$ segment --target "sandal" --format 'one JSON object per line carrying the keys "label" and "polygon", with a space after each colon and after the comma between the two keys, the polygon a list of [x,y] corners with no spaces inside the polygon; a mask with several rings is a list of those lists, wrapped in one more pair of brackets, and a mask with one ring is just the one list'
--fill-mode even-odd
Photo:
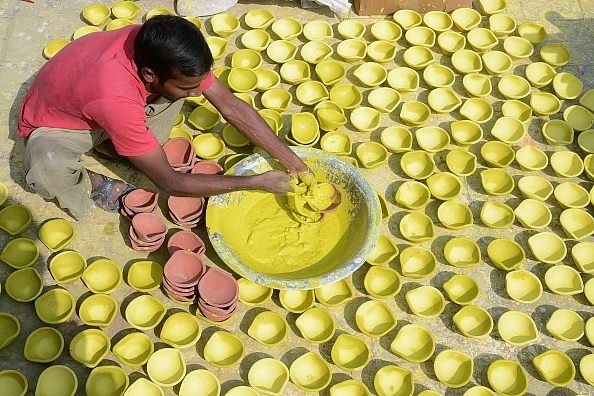
{"label": "sandal", "polygon": [[137,189],[134,186],[127,184],[123,181],[111,178],[104,175],[95,174],[103,178],[100,184],[92,190],[90,196],[97,206],[108,212],[116,213],[119,212],[121,204],[121,198],[131,191]]}

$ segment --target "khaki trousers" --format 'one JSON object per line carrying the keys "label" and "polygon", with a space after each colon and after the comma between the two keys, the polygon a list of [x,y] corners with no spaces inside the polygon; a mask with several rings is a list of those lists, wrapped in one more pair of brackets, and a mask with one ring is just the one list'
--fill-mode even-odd
{"label": "khaki trousers", "polygon": [[[71,130],[60,128],[40,127],[33,131],[26,141],[24,160],[24,164],[26,172],[26,183],[32,190],[45,199],[49,200],[56,199],[60,207],[69,211],[75,218],[80,220],[88,218],[91,214],[95,203],[90,199],[91,183],[82,159],[82,155],[109,138],[104,130]],[[147,124],[162,145],[167,140],[176,118],[184,103],[184,99],[171,102],[161,97],[145,106],[145,112],[147,116]]]}

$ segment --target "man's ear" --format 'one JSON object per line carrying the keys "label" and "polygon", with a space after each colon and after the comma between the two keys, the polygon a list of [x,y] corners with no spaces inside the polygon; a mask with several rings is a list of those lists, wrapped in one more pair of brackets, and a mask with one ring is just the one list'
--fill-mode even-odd
{"label": "man's ear", "polygon": [[151,69],[147,67],[142,67],[140,70],[141,75],[143,80],[147,83],[159,82],[158,81],[158,77],[155,72]]}

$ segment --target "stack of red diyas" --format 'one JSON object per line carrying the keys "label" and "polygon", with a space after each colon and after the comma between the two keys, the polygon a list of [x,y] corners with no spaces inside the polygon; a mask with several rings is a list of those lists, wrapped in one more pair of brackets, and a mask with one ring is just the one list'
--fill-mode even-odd
{"label": "stack of red diyas", "polygon": [[174,223],[187,228],[193,228],[203,219],[205,212],[205,199],[202,197],[182,197],[170,196],[168,200],[169,216]]}
{"label": "stack of red diyas", "polygon": [[189,172],[194,166],[196,159],[196,154],[195,149],[191,141],[182,137],[175,137],[166,141],[162,146],[168,161],[174,169],[183,173]]}
{"label": "stack of red diyas", "polygon": [[200,279],[198,283],[198,307],[203,316],[211,321],[220,322],[224,321],[232,317],[236,311],[238,303],[239,291],[238,283],[232,275],[224,271],[217,268],[210,268]]}
{"label": "stack of red diyas", "polygon": [[197,286],[200,280],[206,272],[206,266],[201,257],[197,254],[183,250],[177,250],[171,256],[164,266],[163,279],[162,287],[170,298],[181,303],[192,303],[196,301],[198,297],[198,290]]}
{"label": "stack of red diyas", "polygon": [[165,239],[168,229],[162,218],[153,213],[139,213],[133,216],[129,231],[129,236],[131,245],[134,250],[141,252],[152,252],[156,250],[161,246]]}
{"label": "stack of red diyas", "polygon": [[172,255],[175,251],[181,250],[191,252],[199,255],[203,255],[206,250],[204,242],[200,237],[193,232],[188,230],[181,230],[174,233],[169,239],[167,245],[168,252]]}
{"label": "stack of red diyas", "polygon": [[203,160],[195,163],[190,173],[197,174],[213,174],[211,175],[219,174],[223,174],[224,170],[222,166],[217,163],[218,162],[207,160]]}
{"label": "stack of red diyas", "polygon": [[138,213],[155,213],[157,209],[158,197],[158,192],[151,190],[143,189],[139,188],[131,191],[128,193],[122,196],[121,201],[122,204],[120,210],[121,214],[130,220]]}

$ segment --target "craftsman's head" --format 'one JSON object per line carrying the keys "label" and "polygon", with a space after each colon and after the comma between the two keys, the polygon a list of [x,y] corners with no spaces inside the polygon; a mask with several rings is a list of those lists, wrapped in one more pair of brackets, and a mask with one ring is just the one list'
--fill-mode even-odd
{"label": "craftsman's head", "polygon": [[199,88],[200,83],[213,66],[213,57],[203,35],[196,26],[182,17],[166,15],[157,15],[146,21],[139,31],[134,43],[135,59],[141,77],[148,86],[151,92],[156,93],[173,100],[189,96],[198,96],[202,93]]}

